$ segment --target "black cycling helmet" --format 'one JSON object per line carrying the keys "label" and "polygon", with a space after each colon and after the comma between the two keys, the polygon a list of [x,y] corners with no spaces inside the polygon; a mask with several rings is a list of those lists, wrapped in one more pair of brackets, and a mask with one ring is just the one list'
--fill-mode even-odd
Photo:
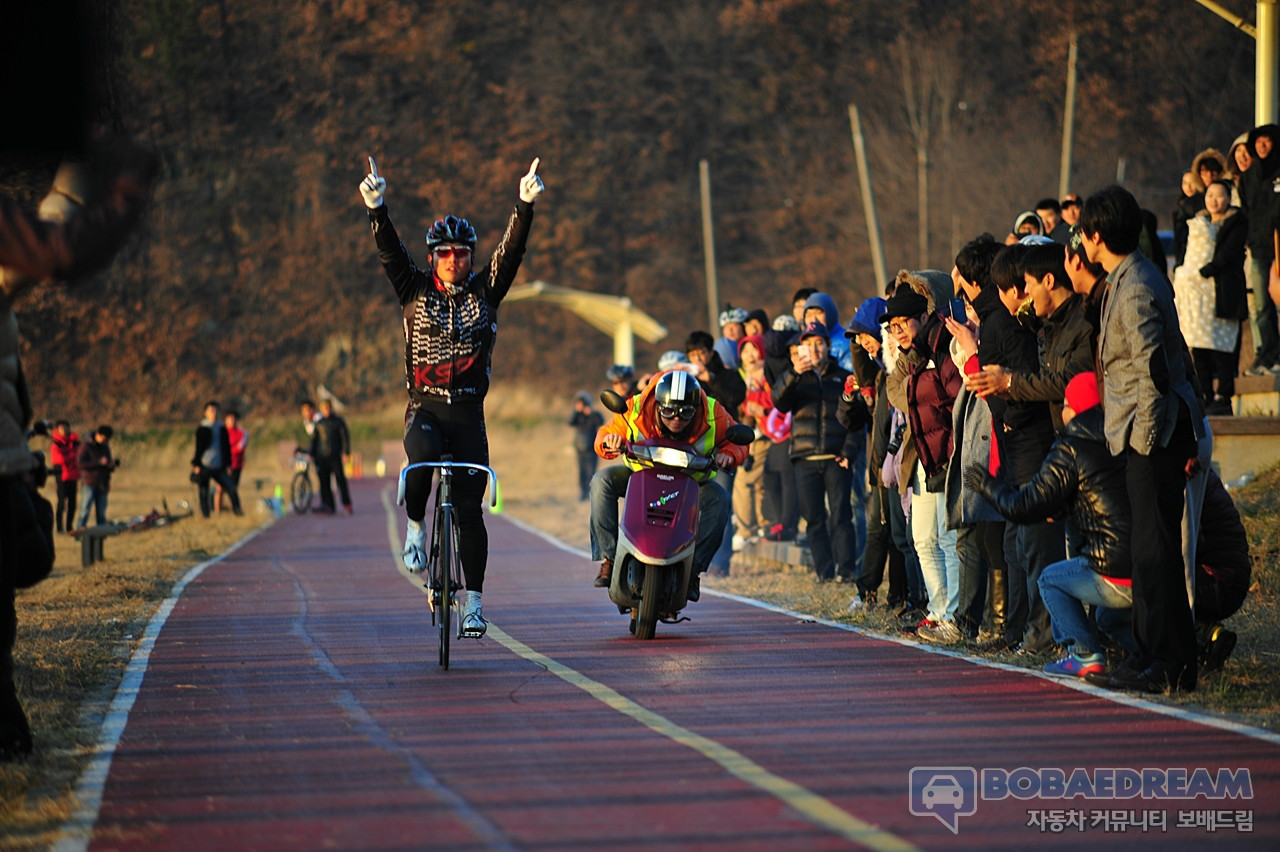
{"label": "black cycling helmet", "polygon": [[696,378],[683,370],[675,369],[662,375],[655,390],[655,399],[660,415],[667,409],[677,413],[684,419],[689,420],[693,418],[703,401],[703,392]]}
{"label": "black cycling helmet", "polygon": [[610,382],[617,382],[622,381],[629,382],[634,379],[634,372],[631,366],[620,364],[613,364],[606,372],[606,379]]}
{"label": "black cycling helmet", "polygon": [[476,233],[469,221],[450,215],[442,219],[437,220],[428,231],[425,238],[429,250],[433,250],[438,246],[443,244],[466,245],[474,252],[477,241]]}

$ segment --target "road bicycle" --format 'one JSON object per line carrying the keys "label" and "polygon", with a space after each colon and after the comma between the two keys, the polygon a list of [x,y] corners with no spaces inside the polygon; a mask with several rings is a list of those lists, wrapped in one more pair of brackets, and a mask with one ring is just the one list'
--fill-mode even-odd
{"label": "road bicycle", "polygon": [[307,452],[297,449],[294,454],[294,465],[295,473],[291,485],[291,504],[296,514],[306,514],[312,507],[314,490],[312,484],[310,475],[311,465],[311,456]]}
{"label": "road bicycle", "polygon": [[407,473],[421,468],[432,469],[436,472],[435,502],[427,564],[423,572],[427,578],[424,588],[428,590],[428,601],[433,625],[439,630],[439,663],[446,671],[449,666],[451,638],[464,638],[461,622],[462,594],[465,590],[465,580],[459,553],[459,536],[453,502],[453,478],[456,468],[486,472],[489,480],[490,508],[496,506],[498,487],[497,477],[492,468],[479,464],[453,461],[452,456],[445,454],[438,461],[410,464],[400,471],[397,505],[404,505]]}

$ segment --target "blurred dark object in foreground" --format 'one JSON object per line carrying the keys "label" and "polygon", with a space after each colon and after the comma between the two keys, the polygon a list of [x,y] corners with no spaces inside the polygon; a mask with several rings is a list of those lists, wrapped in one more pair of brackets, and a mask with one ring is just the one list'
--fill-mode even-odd
{"label": "blurred dark object in foreground", "polygon": [[87,0],[4,0],[0,20],[0,118],[7,131],[0,135],[0,191],[28,203],[45,191],[55,170],[62,158],[85,156],[95,127],[118,135],[118,117],[114,115],[113,49],[115,3]]}

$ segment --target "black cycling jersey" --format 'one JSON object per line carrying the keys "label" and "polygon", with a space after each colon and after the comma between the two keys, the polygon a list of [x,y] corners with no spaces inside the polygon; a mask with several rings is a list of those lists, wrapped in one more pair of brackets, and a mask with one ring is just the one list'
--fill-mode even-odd
{"label": "black cycling jersey", "polygon": [[517,201],[503,236],[487,266],[474,266],[470,277],[455,295],[439,286],[430,270],[418,268],[393,227],[385,204],[368,211],[380,259],[402,305],[405,346],[406,385],[412,406],[428,402],[481,402],[488,391],[493,346],[497,336],[497,308],[509,290],[522,259],[533,214],[532,204]]}

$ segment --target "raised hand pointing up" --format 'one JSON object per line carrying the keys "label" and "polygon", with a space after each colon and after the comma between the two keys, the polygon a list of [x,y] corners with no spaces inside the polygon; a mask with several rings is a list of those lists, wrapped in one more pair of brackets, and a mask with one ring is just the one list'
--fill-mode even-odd
{"label": "raised hand pointing up", "polygon": [[367,207],[371,209],[375,209],[383,205],[386,188],[386,180],[379,175],[374,159],[371,155],[369,158],[370,172],[358,187]]}
{"label": "raised hand pointing up", "polygon": [[540,162],[540,158],[534,158],[528,172],[521,179],[519,185],[519,198],[526,203],[533,203],[536,199],[545,189],[544,183],[536,173]]}

